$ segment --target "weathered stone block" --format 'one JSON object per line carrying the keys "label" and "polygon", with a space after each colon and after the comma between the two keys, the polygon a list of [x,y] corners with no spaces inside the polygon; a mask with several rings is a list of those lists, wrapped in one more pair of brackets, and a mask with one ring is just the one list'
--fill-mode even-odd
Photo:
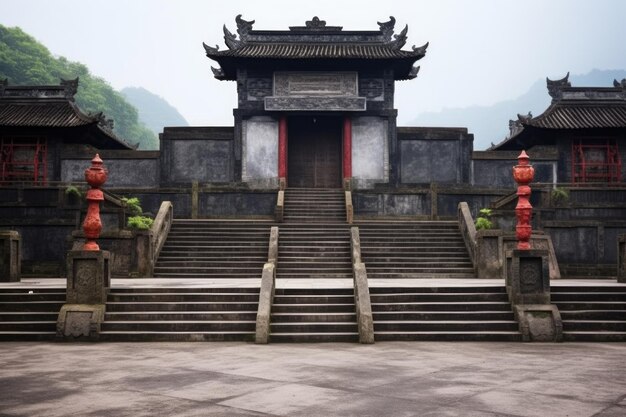
{"label": "weathered stone block", "polygon": [[21,239],[20,234],[16,231],[0,231],[0,282],[13,282],[20,281],[21,267]]}
{"label": "weathered stone block", "polygon": [[104,319],[106,304],[95,304],[91,305],[83,304],[65,304],[61,309],[57,321],[57,339],[74,340],[85,340],[83,339],[96,340],[99,338],[102,323]]}
{"label": "weathered stone block", "polygon": [[110,283],[110,253],[107,251],[69,251],[67,258],[67,304],[105,304]]}
{"label": "weathered stone block", "polygon": [[518,305],[514,307],[514,312],[519,325],[520,331],[525,342],[562,342],[562,321],[557,307],[549,304],[543,304],[541,305]]}
{"label": "weathered stone block", "polygon": [[490,279],[503,277],[503,263],[500,257],[501,253],[501,230],[481,230],[476,232],[476,254],[475,265],[478,278],[486,278]]}

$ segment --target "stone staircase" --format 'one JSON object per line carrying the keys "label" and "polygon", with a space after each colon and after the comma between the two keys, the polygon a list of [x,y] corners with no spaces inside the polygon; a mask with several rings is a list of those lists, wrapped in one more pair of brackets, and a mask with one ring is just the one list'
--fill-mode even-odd
{"label": "stone staircase", "polygon": [[371,287],[370,291],[376,341],[408,340],[421,341],[521,341],[522,337],[507,297],[505,286],[469,286],[463,287],[409,287],[403,288]]}
{"label": "stone staircase", "polygon": [[0,341],[19,341],[54,340],[56,333],[56,324],[59,312],[65,301],[65,289],[0,289]]}
{"label": "stone staircase", "polygon": [[339,189],[290,188],[285,190],[284,213],[284,223],[329,223],[334,222],[345,223],[346,219],[345,206],[345,194],[343,190]]}
{"label": "stone staircase", "polygon": [[256,315],[258,307],[259,288],[131,288],[129,289],[112,289],[108,297],[105,321],[102,326],[101,340],[117,341],[254,341]]}
{"label": "stone staircase", "polygon": [[341,278],[352,279],[352,268],[350,248],[350,230],[348,225],[334,224],[325,224],[303,223],[301,224],[280,224],[279,229],[279,236],[277,278],[281,279],[306,278]]}
{"label": "stone staircase", "polygon": [[324,289],[309,288],[305,289],[277,289],[271,315],[270,342],[358,342],[359,338],[355,309],[354,293],[352,289]]}
{"label": "stone staircase", "polygon": [[474,278],[475,274],[472,263],[456,221],[377,222],[359,222],[362,257],[363,261],[366,265],[369,278]]}
{"label": "stone staircase", "polygon": [[608,286],[551,286],[551,300],[559,309],[563,324],[563,341],[592,341],[611,342],[615,341],[626,342],[626,286],[617,284]]}
{"label": "stone staircase", "polygon": [[154,276],[160,278],[261,278],[263,264],[267,261],[268,245],[271,222],[255,221],[181,220],[176,219],[173,223],[170,232],[162,249],[154,270]]}

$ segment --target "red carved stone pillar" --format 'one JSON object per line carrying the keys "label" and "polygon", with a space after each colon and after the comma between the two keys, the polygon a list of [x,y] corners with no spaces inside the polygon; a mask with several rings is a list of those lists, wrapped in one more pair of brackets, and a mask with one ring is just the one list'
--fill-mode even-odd
{"label": "red carved stone pillar", "polygon": [[529,163],[529,158],[524,149],[518,157],[518,164],[513,169],[513,175],[514,179],[518,185],[517,196],[518,194],[518,202],[515,209],[517,218],[516,235],[518,242],[518,250],[530,250],[530,239],[532,230],[530,223],[532,212],[532,206],[529,201],[531,190],[529,183],[534,179],[534,169]]}
{"label": "red carved stone pillar", "polygon": [[108,173],[104,167],[103,162],[97,153],[92,160],[92,166],[85,171],[85,178],[91,189],[87,191],[88,210],[83,223],[83,229],[87,240],[83,247],[84,251],[97,251],[100,249],[95,240],[99,237],[102,227],[100,216],[100,210],[99,203],[104,200],[103,192],[98,188],[106,182]]}
{"label": "red carved stone pillar", "polygon": [[352,151],[352,122],[350,116],[345,116],[343,124],[343,176],[344,180],[352,177],[352,157],[351,159]]}
{"label": "red carved stone pillar", "polygon": [[278,151],[279,153],[278,158],[279,162],[278,169],[278,175],[279,179],[286,179],[287,175],[287,115],[281,115],[279,121],[279,147]]}

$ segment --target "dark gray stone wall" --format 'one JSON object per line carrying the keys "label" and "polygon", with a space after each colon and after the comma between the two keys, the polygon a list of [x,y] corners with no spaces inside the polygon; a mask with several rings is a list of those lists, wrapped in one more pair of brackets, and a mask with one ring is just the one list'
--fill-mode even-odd
{"label": "dark gray stone wall", "polygon": [[194,181],[209,183],[224,183],[236,181],[234,177],[233,127],[198,128],[194,127],[175,128],[166,127],[161,135],[161,157],[160,162],[161,186],[188,184]]}
{"label": "dark gray stone wall", "polygon": [[[142,151],[128,151],[130,157],[121,158],[114,156],[108,157],[105,155],[100,155],[104,161],[104,165],[109,173],[105,187],[119,187],[138,188],[159,187],[159,160],[157,152],[150,152],[149,157],[143,157]],[[69,157],[61,161],[61,181],[71,183],[84,182],[84,171],[91,166],[91,157],[85,157],[81,158],[73,157]],[[130,152],[135,154],[131,155]]]}
{"label": "dark gray stone wall", "polygon": [[241,216],[272,216],[274,212],[274,208],[276,204],[277,192],[224,192],[212,193],[204,192],[199,195],[198,201],[199,205],[198,212],[199,217]]}
{"label": "dark gray stone wall", "polygon": [[396,215],[397,216],[430,216],[431,205],[430,196],[427,192],[421,193],[396,193],[354,192],[352,194],[353,200],[354,214],[360,216]]}
{"label": "dark gray stone wall", "polygon": [[[513,189],[518,186],[513,179],[512,174],[512,169],[518,162],[517,158],[520,152],[518,151],[478,151],[472,153],[471,168],[471,185],[499,188],[509,188]],[[534,149],[528,152],[531,159],[531,164],[535,170],[535,174],[534,183],[543,183],[554,184],[560,180],[558,176],[558,157],[555,149]]]}
{"label": "dark gray stone wall", "polygon": [[469,182],[469,163],[473,145],[473,135],[467,133],[467,129],[455,128],[410,128],[398,127],[398,138],[400,157],[400,181],[404,184],[424,184],[428,183],[447,184],[459,184]]}

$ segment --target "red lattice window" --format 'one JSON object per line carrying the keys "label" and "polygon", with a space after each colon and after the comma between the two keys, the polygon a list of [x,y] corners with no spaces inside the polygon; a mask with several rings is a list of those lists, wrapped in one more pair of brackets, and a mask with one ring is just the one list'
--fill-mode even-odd
{"label": "red lattice window", "polygon": [[31,182],[38,185],[45,185],[47,178],[47,146],[45,138],[37,137],[4,137],[0,139],[0,182]]}
{"label": "red lattice window", "polygon": [[617,142],[608,140],[604,143],[583,143],[582,141],[572,143],[572,182],[577,183],[618,183],[621,179],[621,160]]}

